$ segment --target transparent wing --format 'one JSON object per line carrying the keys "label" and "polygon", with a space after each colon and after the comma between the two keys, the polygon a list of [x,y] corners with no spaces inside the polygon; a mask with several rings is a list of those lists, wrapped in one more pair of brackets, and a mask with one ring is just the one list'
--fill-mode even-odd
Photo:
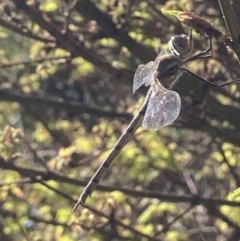
{"label": "transparent wing", "polygon": [[152,60],[145,65],[142,64],[138,66],[138,67],[135,73],[133,81],[133,93],[135,93],[135,91],[143,85],[146,84],[146,86],[148,82],[150,82],[154,73],[153,66],[154,68],[154,63]]}
{"label": "transparent wing", "polygon": [[133,81],[133,93],[135,93],[135,91],[143,85],[145,84],[145,86],[149,86],[154,79],[155,78],[155,74],[157,70],[159,64],[160,58],[162,55],[167,53],[166,51],[162,50],[161,49],[161,53],[156,57],[155,62],[151,61],[146,64],[146,65],[143,64],[139,65],[135,73]]}
{"label": "transparent wing", "polygon": [[178,116],[180,111],[181,105],[181,100],[177,92],[165,89],[162,85],[161,87],[163,88],[159,89],[154,89],[152,90],[147,109],[144,118],[143,123],[143,127],[148,130],[157,130],[174,122],[174,121]]}
{"label": "transparent wing", "polygon": [[133,93],[143,85],[145,84],[151,74],[151,67],[152,67],[154,63],[152,60],[150,63],[149,61],[146,65],[142,64],[139,65],[134,75],[133,84]]}

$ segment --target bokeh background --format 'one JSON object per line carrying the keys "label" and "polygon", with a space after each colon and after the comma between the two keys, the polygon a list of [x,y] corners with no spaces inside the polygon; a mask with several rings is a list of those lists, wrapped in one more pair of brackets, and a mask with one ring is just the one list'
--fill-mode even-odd
{"label": "bokeh background", "polygon": [[[144,240],[164,240],[168,241],[197,240],[211,241],[240,240],[240,204],[232,192],[240,186],[240,87],[236,85],[220,88],[209,87],[188,74],[183,75],[174,88],[181,96],[182,108],[178,119],[170,126],[154,132],[140,128],[115,161],[97,189],[87,201],[85,207],[80,207],[72,214],[72,209],[84,187],[139,109],[147,90],[144,86],[133,96],[132,89],[133,76],[138,65],[155,59],[161,49],[168,50],[168,41],[174,34],[188,34],[188,29],[175,18],[164,15],[161,10],[192,11],[227,34],[227,29],[223,19],[219,1],[183,0],[174,1],[132,0],[8,0],[0,2],[0,175],[0,239],[7,241],[24,240],[63,241],[84,240],[89,241]],[[240,78],[240,69],[237,56],[231,48],[225,46],[223,42],[213,39],[213,57],[188,64],[189,69],[210,81],[218,84]],[[194,53],[200,52],[209,46],[206,34],[193,32]],[[232,5],[236,20],[239,24],[240,4],[235,0]],[[233,49],[238,49],[238,42],[234,39]],[[226,14],[228,20],[234,18],[234,14]],[[234,29],[238,32],[237,24]]]}

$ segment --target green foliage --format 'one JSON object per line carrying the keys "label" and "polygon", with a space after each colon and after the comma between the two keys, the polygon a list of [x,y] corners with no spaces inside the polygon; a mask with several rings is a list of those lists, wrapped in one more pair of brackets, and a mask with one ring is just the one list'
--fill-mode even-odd
{"label": "green foliage", "polygon": [[49,12],[58,10],[59,6],[61,1],[57,0],[49,1],[51,0],[43,0],[45,1],[41,1],[41,2],[40,6],[39,6],[41,10],[45,12]]}
{"label": "green foliage", "polygon": [[169,10],[161,9],[162,13],[167,16],[174,17],[175,17],[179,14],[183,12],[181,11],[173,10]]}
{"label": "green foliage", "polygon": [[235,190],[234,190],[230,197],[228,198],[231,200],[237,201],[240,200],[240,188],[239,188]]}
{"label": "green foliage", "polygon": [[[0,3],[0,55],[1,59],[0,78],[0,203],[0,240],[86,241],[131,240],[137,241],[158,240],[235,240],[239,227],[239,207],[240,125],[239,89],[238,85],[219,89],[211,89],[197,82],[192,76],[184,75],[173,89],[181,96],[182,108],[179,118],[170,126],[157,131],[146,131],[140,126],[130,141],[119,154],[100,184],[87,200],[86,205],[72,213],[73,207],[84,187],[107,156],[142,104],[146,92],[144,87],[132,96],[132,80],[138,64],[145,64],[155,58],[162,48],[169,51],[169,38],[175,34],[187,34],[188,22],[181,21],[178,16],[192,10],[209,23],[214,22],[214,27],[224,31],[220,9],[211,3],[169,0],[163,4],[157,1],[91,0],[72,1],[46,0],[32,1],[11,0]],[[232,50],[234,44],[227,49],[217,38],[213,43],[213,54],[211,58],[192,62],[187,66],[195,73],[217,83],[239,76],[239,65]],[[208,40],[204,34],[195,34],[193,36],[193,55],[207,48]],[[194,15],[183,15],[191,20]]]}

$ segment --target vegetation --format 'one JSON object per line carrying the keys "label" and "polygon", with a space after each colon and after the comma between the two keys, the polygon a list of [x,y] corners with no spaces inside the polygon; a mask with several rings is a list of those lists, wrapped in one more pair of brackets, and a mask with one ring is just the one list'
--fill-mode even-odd
{"label": "vegetation", "polygon": [[[64,241],[83,240],[89,241],[132,240],[136,241],[157,240],[175,241],[188,240],[240,240],[240,214],[239,190],[235,191],[240,185],[240,86],[236,85],[220,88],[213,88],[200,82],[192,76],[184,74],[174,88],[181,96],[182,108],[178,119],[170,126],[155,132],[145,130],[141,127],[117,158],[98,187],[87,200],[86,205],[71,212],[81,192],[142,104],[147,88],[141,88],[133,97],[132,90],[133,76],[138,65],[155,59],[161,48],[168,50],[168,41],[174,34],[189,34],[189,19],[182,21],[173,16],[184,11],[194,12],[208,23],[214,23],[215,33],[221,33],[221,38],[213,39],[213,58],[191,62],[188,66],[193,72],[214,83],[223,83],[240,77],[239,59],[240,55],[238,22],[240,14],[238,1],[214,1],[165,1],[141,0],[135,1],[113,0],[9,0],[0,2],[0,44],[1,48],[0,79],[0,203],[0,239],[5,241],[22,240]],[[209,28],[206,35],[199,27],[198,21],[193,26],[194,53],[207,49]]]}

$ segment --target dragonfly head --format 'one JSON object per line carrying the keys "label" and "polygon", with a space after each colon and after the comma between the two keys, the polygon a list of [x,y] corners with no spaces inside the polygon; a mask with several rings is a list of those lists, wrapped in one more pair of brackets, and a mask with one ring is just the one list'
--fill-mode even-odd
{"label": "dragonfly head", "polygon": [[171,53],[176,56],[182,59],[184,59],[188,57],[191,53],[191,43],[189,43],[190,38],[185,35],[181,34],[182,35],[176,35],[172,36],[169,42],[170,48]]}
{"label": "dragonfly head", "polygon": [[172,54],[167,54],[160,57],[159,62],[157,73],[157,79],[163,84],[168,84],[172,82],[174,80],[176,80],[182,71],[181,70],[181,60],[176,56]]}

